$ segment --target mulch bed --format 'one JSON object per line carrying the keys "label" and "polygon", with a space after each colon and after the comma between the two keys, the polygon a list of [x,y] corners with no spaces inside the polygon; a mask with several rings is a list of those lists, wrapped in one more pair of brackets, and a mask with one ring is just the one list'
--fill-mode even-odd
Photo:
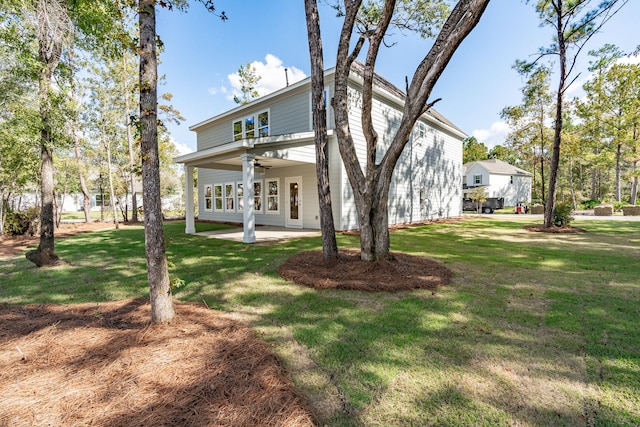
{"label": "mulch bed", "polygon": [[[0,257],[13,256],[21,253],[30,246],[38,246],[40,237],[38,236],[15,236],[6,234],[0,236]],[[85,223],[61,224],[54,232],[55,238],[61,238],[87,232],[99,231],[114,228],[114,222],[105,222],[95,221],[90,223]]]}
{"label": "mulch bed", "polygon": [[362,261],[358,250],[343,249],[339,251],[338,259],[330,261],[324,261],[322,250],[300,252],[287,259],[281,266],[279,271],[282,277],[299,284],[318,289],[333,289],[394,292],[398,291],[423,288],[433,289],[451,282],[452,272],[440,262],[424,257],[410,255],[402,253],[392,253],[391,259],[380,259],[373,263]]}
{"label": "mulch bed", "polygon": [[108,426],[313,426],[314,419],[304,399],[294,389],[277,360],[269,351],[267,344],[257,339],[249,328],[201,305],[176,302],[177,319],[168,326],[150,325],[150,305],[143,299],[84,304],[67,306],[55,305],[0,306],[0,425],[23,426],[101,425]]}
{"label": "mulch bed", "polygon": [[534,232],[553,233],[557,234],[576,233],[580,233],[588,231],[582,228],[576,227],[565,226],[559,227],[556,226],[546,227],[543,225],[531,225],[527,226],[522,227],[528,231]]}

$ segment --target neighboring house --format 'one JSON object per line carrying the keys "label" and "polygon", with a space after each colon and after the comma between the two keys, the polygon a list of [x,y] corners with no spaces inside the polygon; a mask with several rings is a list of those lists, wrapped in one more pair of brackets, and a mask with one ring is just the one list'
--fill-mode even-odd
{"label": "neighboring house", "polygon": [[[194,168],[198,167],[198,219],[208,220],[242,222],[244,226],[244,242],[255,242],[255,225],[267,225],[316,229],[320,228],[311,101],[311,84],[309,78],[197,124],[189,128],[197,133],[197,151],[173,159],[186,166],[186,212],[194,212],[193,177]],[[462,196],[459,184],[462,170],[462,141],[466,135],[436,111],[431,110],[420,118],[397,164],[390,188],[389,205],[389,224],[399,224],[460,215]],[[337,231],[359,228],[352,191],[339,152],[331,103],[327,102],[327,117],[329,156],[329,171],[334,221]],[[380,161],[401,120],[404,94],[389,82],[376,75],[374,90],[373,115],[374,125],[379,137],[378,161]],[[350,126],[360,159],[364,168],[365,142],[361,127],[362,84],[361,65],[355,64],[349,79]],[[332,99],[335,68],[325,71],[325,100]],[[195,233],[194,217],[186,215],[186,233]]]}
{"label": "neighboring house", "polygon": [[524,170],[497,159],[490,159],[488,160],[476,161],[463,164],[463,192],[466,194],[472,189],[479,186],[484,186],[487,197],[494,198],[504,198],[504,206],[514,206],[519,202],[531,203],[531,182],[532,174]]}

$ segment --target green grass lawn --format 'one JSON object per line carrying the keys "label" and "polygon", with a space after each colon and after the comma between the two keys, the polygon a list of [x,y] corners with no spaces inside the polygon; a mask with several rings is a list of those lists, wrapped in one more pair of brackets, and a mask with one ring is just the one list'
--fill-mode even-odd
{"label": "green grass lawn", "polygon": [[[313,402],[324,424],[338,426],[436,425],[440,426],[559,425],[638,426],[640,417],[640,223],[624,221],[575,221],[573,225],[587,229],[586,233],[552,235],[527,232],[521,227],[532,219],[516,216],[508,221],[475,217],[459,222],[406,229],[392,232],[392,249],[440,260],[455,272],[453,283],[434,292],[422,290],[389,294],[348,291],[316,291],[289,283],[278,277],[278,267],[291,253],[320,247],[320,238],[307,238],[274,244],[247,245],[184,234],[184,222],[168,222],[165,227],[172,274],[187,282],[175,295],[182,300],[202,302],[250,323],[280,357],[298,388]],[[37,270],[22,256],[0,259],[0,302],[12,304],[93,302],[143,296],[147,294],[143,228],[128,227],[58,240],[56,250],[69,265]],[[358,247],[356,237],[338,236],[340,247]],[[222,226],[211,224],[196,224],[199,231]]]}

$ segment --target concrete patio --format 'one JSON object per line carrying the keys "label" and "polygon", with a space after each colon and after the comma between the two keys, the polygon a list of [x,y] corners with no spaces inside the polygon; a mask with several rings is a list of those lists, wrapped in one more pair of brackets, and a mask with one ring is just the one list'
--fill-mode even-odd
{"label": "concrete patio", "polygon": [[[270,226],[264,226],[258,225],[255,229],[256,243],[273,242],[304,237],[320,236],[320,230],[308,229],[300,229]],[[239,242],[243,242],[243,228],[234,228],[232,229],[198,232],[194,235],[202,236],[224,240]]]}

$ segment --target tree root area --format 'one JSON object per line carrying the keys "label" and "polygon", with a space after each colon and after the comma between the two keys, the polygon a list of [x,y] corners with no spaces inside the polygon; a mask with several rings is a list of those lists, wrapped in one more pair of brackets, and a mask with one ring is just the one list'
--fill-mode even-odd
{"label": "tree root area", "polygon": [[558,227],[558,226],[545,227],[544,225],[531,225],[523,227],[526,230],[532,232],[538,232],[558,234],[577,233],[586,232],[587,230],[583,228],[567,226]]}
{"label": "tree root area", "polygon": [[452,272],[440,262],[424,257],[394,252],[389,259],[381,259],[374,262],[361,261],[359,250],[340,250],[338,258],[334,260],[324,261],[322,250],[299,252],[285,261],[280,268],[280,275],[290,281],[317,289],[333,289],[392,292],[414,289],[433,289],[451,282]]}
{"label": "tree root area", "polygon": [[257,339],[249,328],[201,305],[176,302],[177,319],[169,325],[150,325],[150,305],[145,299],[63,306],[59,305],[0,306],[0,421],[0,425],[22,426],[83,425],[118,426],[285,426],[313,426],[314,418],[304,398],[294,390],[277,359],[270,352],[267,344]]}

